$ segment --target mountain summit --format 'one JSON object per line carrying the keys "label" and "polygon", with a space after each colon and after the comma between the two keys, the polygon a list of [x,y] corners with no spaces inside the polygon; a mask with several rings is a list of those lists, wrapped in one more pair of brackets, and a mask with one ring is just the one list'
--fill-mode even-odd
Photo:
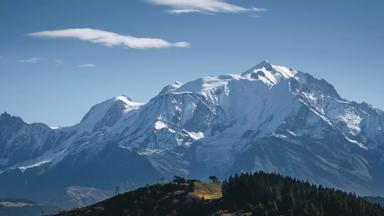
{"label": "mountain summit", "polygon": [[0,186],[0,195],[8,197],[22,197],[38,200],[50,200],[54,194],[61,194],[63,189],[76,186],[111,190],[117,184],[125,191],[147,183],[152,183],[163,177],[178,175],[194,178],[205,178],[210,175],[225,177],[236,172],[259,171],[274,172],[364,195],[384,195],[383,181],[384,159],[384,113],[367,105],[349,101],[340,97],[333,86],[324,80],[317,79],[308,74],[264,61],[244,73],[204,77],[184,84],[177,82],[164,88],[147,103],[134,102],[125,96],[116,97],[96,105],[88,112],[81,122],[73,126],[54,130],[43,124],[26,124],[20,118],[0,117]]}

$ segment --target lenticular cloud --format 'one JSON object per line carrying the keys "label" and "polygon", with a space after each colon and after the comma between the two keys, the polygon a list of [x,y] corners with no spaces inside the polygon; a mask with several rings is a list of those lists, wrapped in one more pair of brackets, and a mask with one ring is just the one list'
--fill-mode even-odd
{"label": "lenticular cloud", "polygon": [[128,35],[122,35],[112,32],[105,31],[96,29],[86,28],[74,28],[72,29],[55,30],[49,31],[45,31],[30,33],[27,35],[31,36],[43,38],[62,39],[76,39],[90,42],[103,45],[109,47],[119,46],[123,46],[134,49],[140,49],[163,48],[169,48],[173,47],[184,48],[189,47],[189,42],[170,42],[166,40],[158,38],[141,38]]}
{"label": "lenticular cloud", "polygon": [[151,4],[162,5],[170,7],[170,11],[169,9],[168,12],[176,14],[189,13],[199,12],[208,13],[234,13],[257,12],[262,12],[266,9],[258,8],[249,8],[225,2],[224,0],[148,0]]}

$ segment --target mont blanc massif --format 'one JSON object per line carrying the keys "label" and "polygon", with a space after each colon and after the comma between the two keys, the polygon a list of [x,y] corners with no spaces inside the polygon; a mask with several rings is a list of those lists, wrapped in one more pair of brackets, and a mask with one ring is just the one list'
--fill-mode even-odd
{"label": "mont blanc massif", "polygon": [[272,172],[362,195],[384,195],[384,112],[365,103],[357,103],[343,99],[327,81],[317,79],[309,74],[264,61],[244,73],[204,77],[184,84],[177,82],[164,88],[147,103],[134,102],[128,96],[120,96],[107,100],[92,107],[79,123],[73,126],[61,128],[53,128],[41,123],[28,124],[18,117],[3,112],[0,118],[0,197],[24,198],[40,202],[58,202],[65,208],[88,204],[109,197],[116,186],[122,191],[128,191],[143,185],[158,182],[161,178],[169,179],[176,175],[196,179],[207,179],[211,174],[224,178],[236,173],[260,171]]}

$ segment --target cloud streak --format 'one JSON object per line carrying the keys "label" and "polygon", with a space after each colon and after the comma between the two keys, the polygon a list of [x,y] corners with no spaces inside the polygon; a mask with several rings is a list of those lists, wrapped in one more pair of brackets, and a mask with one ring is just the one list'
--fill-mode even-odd
{"label": "cloud streak", "polygon": [[82,64],[78,66],[81,68],[89,68],[96,67],[96,65],[92,64]]}
{"label": "cloud streak", "polygon": [[267,9],[259,8],[248,8],[229,3],[224,0],[146,0],[152,4],[159,5],[167,6],[171,9],[167,11],[172,14],[195,13],[199,12],[202,13],[242,13],[259,12],[263,12]]}
{"label": "cloud streak", "polygon": [[89,28],[73,28],[69,29],[56,30],[48,31],[35,32],[27,34],[30,36],[43,38],[60,39],[75,39],[89,42],[109,47],[122,46],[134,49],[151,49],[170,48],[174,47],[181,48],[185,48],[189,47],[189,43],[185,42],[177,42],[173,43],[163,39],[157,38],[140,38],[128,35],[123,35],[112,32]]}
{"label": "cloud streak", "polygon": [[29,58],[18,60],[18,62],[23,63],[33,63],[31,64],[37,63],[42,59],[40,58],[33,57]]}

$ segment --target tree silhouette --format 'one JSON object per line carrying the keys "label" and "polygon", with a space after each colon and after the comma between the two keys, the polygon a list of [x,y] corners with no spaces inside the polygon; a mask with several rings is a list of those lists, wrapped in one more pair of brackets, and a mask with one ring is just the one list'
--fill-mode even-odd
{"label": "tree silhouette", "polygon": [[219,183],[219,178],[216,176],[209,176],[209,180],[210,179],[212,183]]}
{"label": "tree silhouette", "polygon": [[179,184],[183,184],[187,183],[187,179],[183,177],[178,176],[174,176],[173,181],[173,183]]}

